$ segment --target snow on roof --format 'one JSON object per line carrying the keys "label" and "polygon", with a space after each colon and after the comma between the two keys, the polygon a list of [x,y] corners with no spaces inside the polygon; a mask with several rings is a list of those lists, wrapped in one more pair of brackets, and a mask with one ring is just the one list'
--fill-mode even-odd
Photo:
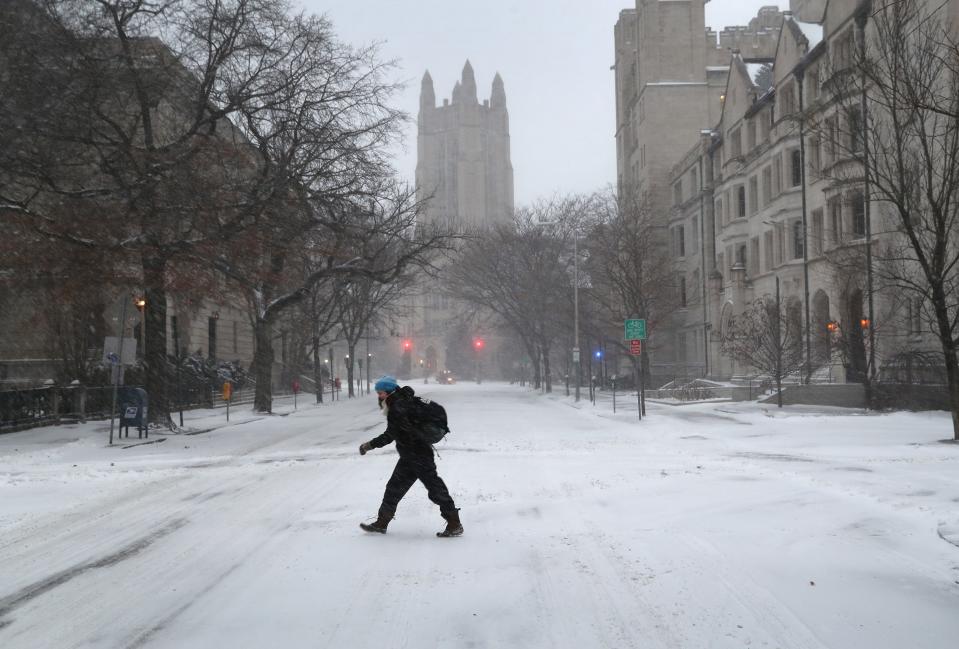
{"label": "snow on roof", "polygon": [[757,78],[760,72],[764,67],[771,66],[770,64],[766,63],[744,62],[747,69],[748,74],[753,83],[757,85]]}
{"label": "snow on roof", "polygon": [[811,50],[817,46],[823,40],[824,34],[824,30],[823,25],[815,23],[804,22],[791,18],[792,22],[798,27],[809,42],[809,49]]}

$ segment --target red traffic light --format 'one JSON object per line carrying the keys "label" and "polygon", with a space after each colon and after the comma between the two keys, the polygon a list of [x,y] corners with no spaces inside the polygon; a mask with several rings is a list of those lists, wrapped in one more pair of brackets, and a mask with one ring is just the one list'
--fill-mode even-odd
{"label": "red traffic light", "polygon": [[402,346],[403,344],[403,350],[406,351],[410,351],[412,347],[412,341],[407,339],[403,341]]}
{"label": "red traffic light", "polygon": [[839,329],[839,325],[836,321],[831,321],[826,323],[826,327],[829,332],[835,332]]}
{"label": "red traffic light", "polygon": [[871,323],[869,319],[867,318],[862,318],[860,321],[860,325],[862,329],[867,329],[869,328]]}
{"label": "red traffic light", "polygon": [[485,344],[484,340],[480,338],[478,338],[474,340],[474,347],[478,350],[483,349],[483,348]]}

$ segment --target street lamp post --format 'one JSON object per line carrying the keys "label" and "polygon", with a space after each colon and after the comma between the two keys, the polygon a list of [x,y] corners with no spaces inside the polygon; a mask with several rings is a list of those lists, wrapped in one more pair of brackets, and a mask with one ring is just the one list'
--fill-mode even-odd
{"label": "street lamp post", "polygon": [[366,357],[368,357],[366,369],[366,382],[367,394],[371,393],[370,392],[371,384],[371,367],[373,360],[373,355],[368,352]]}
{"label": "street lamp post", "polygon": [[[805,328],[805,372],[804,383],[811,383],[812,371],[810,314],[808,246],[809,242],[808,232],[807,213],[806,165],[804,117],[800,115],[799,126],[799,137],[802,225],[802,247],[804,302]],[[804,87],[805,67],[800,65],[795,72],[797,83],[800,113],[805,110]]]}
{"label": "street lamp post", "polygon": [[117,354],[116,373],[114,380],[112,399],[112,404],[110,414],[109,444],[112,445],[114,436],[114,418],[116,413],[117,403],[118,389],[123,370],[123,339],[125,335],[126,307],[127,303],[125,297],[121,302],[121,311]]}
{"label": "street lamp post", "polygon": [[327,361],[329,369],[329,376],[331,388],[331,402],[335,400],[336,395],[335,390],[335,384],[334,377],[335,367],[333,359],[334,359],[334,354],[333,349],[331,346],[328,351],[328,357]]}
{"label": "street lamp post", "polygon": [[357,360],[359,367],[359,375],[356,379],[357,389],[358,392],[361,396],[363,394],[362,385],[362,380],[364,360],[361,356]]}
{"label": "street lamp post", "polygon": [[[572,233],[574,248],[574,266],[573,270],[574,304],[574,334],[572,354],[575,378],[575,401],[580,401],[580,393],[581,379],[580,372],[581,366],[579,340],[579,322],[578,289],[579,284],[578,273],[578,235],[574,226]],[[538,225],[555,225],[557,222],[540,221]],[[545,375],[542,376],[544,392],[545,391],[547,378]]]}
{"label": "street lamp post", "polygon": [[323,374],[322,370],[319,364],[319,356],[320,352],[319,347],[319,327],[318,320],[315,316],[315,310],[311,312],[312,324],[312,334],[315,392],[315,399],[318,404],[323,402],[323,386],[322,388]]}
{"label": "street lamp post", "polygon": [[179,318],[174,318],[173,337],[174,348],[176,363],[175,373],[176,389],[176,396],[179,412],[179,424],[182,429],[183,425],[183,407],[181,391],[181,365],[182,363],[178,332],[179,328]]}
{"label": "street lamp post", "polygon": [[481,352],[483,349],[485,344],[483,338],[478,338],[474,340],[475,362],[476,383],[481,384],[481,373],[480,369],[481,361]]}
{"label": "street lamp post", "polygon": [[146,300],[143,298],[138,298],[135,303],[140,312],[140,334],[139,349],[141,358],[145,358],[145,314]]}
{"label": "street lamp post", "polygon": [[573,234],[574,248],[574,276],[573,280],[574,286],[574,336],[573,359],[575,379],[575,402],[580,401],[580,359],[579,336],[579,319],[578,296],[578,239],[575,233]]}
{"label": "street lamp post", "polygon": [[[870,165],[870,153],[868,137],[868,130],[869,120],[866,71],[863,71],[862,86],[860,98],[862,154],[863,162],[863,201],[866,248],[866,270],[868,318],[871,326],[874,317],[873,272],[872,245]],[[876,377],[876,369],[875,364],[876,350],[874,328],[869,326],[868,330],[869,348],[868,368],[869,376],[865,384],[869,393],[868,400],[871,396],[872,386]],[[860,55],[865,61],[866,51],[866,34],[865,30],[869,15],[868,11],[860,11],[856,17],[856,21],[860,34]]]}

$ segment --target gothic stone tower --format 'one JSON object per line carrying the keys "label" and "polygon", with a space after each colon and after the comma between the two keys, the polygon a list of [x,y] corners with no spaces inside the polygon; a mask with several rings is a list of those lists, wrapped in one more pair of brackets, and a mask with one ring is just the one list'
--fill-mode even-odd
{"label": "gothic stone tower", "polygon": [[432,78],[428,72],[423,76],[418,121],[418,158],[416,172],[417,187],[422,198],[432,196],[426,214],[427,222],[450,222],[457,228],[479,228],[506,221],[513,212],[513,172],[510,160],[509,119],[503,82],[499,74],[494,77],[490,99],[479,103],[473,67],[467,60],[460,80],[454,87],[451,100],[444,100],[442,106],[437,106]]}

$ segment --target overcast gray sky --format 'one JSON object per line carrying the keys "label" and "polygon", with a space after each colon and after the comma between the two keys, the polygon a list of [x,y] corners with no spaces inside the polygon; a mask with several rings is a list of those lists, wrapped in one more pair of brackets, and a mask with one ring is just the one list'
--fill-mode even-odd
{"label": "overcast gray sky", "polygon": [[[429,68],[434,80],[438,102],[449,97],[466,59],[472,60],[481,99],[488,98],[493,75],[499,70],[504,80],[509,111],[517,206],[556,192],[591,191],[615,181],[615,111],[613,73],[613,28],[620,10],[632,6],[626,0],[296,0],[309,12],[328,14],[342,40],[358,44],[381,40],[383,56],[400,60],[399,77],[408,82],[407,90],[396,98],[398,106],[415,117],[422,73]],[[706,5],[706,24],[715,28],[748,23],[762,5],[788,8],[788,0],[713,0]],[[412,181],[416,162],[416,123],[409,126],[404,150],[398,151],[397,169]]]}

